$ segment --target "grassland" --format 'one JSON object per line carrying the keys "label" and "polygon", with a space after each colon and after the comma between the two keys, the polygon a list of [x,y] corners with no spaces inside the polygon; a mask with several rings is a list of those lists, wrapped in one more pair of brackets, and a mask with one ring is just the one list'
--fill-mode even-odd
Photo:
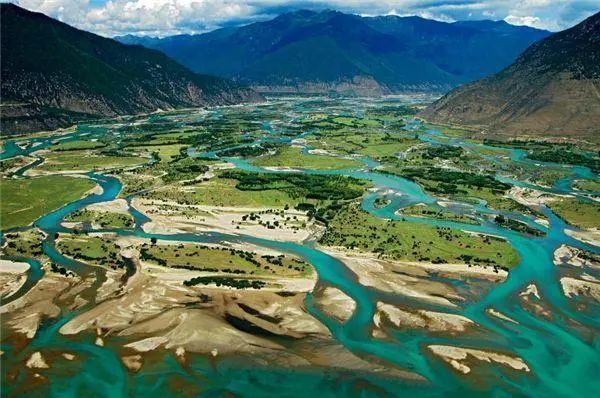
{"label": "grassland", "polygon": [[443,125],[433,124],[425,124],[426,129],[435,129],[441,131],[443,134],[451,137],[466,138],[472,137],[475,131],[463,128],[457,126]]}
{"label": "grassland", "polygon": [[22,231],[8,233],[4,235],[5,240],[5,244],[2,249],[3,255],[14,257],[19,257],[34,258],[39,257],[43,254],[42,247],[43,234],[38,229],[33,228]]}
{"label": "grassland", "polygon": [[60,252],[69,257],[86,262],[110,266],[114,268],[122,266],[122,261],[119,255],[119,248],[109,237],[93,237],[85,235],[61,234],[57,242],[56,247]]}
{"label": "grassland", "polygon": [[307,139],[308,143],[315,148],[328,150],[344,154],[357,154],[372,157],[378,159],[394,155],[407,150],[420,142],[413,137],[409,137],[402,135],[392,134],[378,130],[351,130],[347,129],[329,130],[325,129],[317,133]]}
{"label": "grassland", "polygon": [[409,139],[392,140],[394,139],[386,141],[381,140],[372,144],[370,144],[367,142],[365,147],[358,150],[359,154],[377,159],[396,155],[407,150],[418,143],[415,140]]}
{"label": "grassland", "polygon": [[280,147],[275,154],[257,158],[253,163],[259,166],[266,167],[286,167],[302,169],[343,169],[360,167],[361,163],[355,160],[347,159],[324,155],[305,154],[301,153],[301,148],[290,146],[285,147]]}
{"label": "grassland", "polygon": [[187,146],[179,144],[175,144],[173,145],[159,145],[143,147],[135,147],[134,149],[137,151],[141,150],[149,154],[156,153],[161,162],[168,162],[179,156],[182,148]]}
{"label": "grassland", "polygon": [[101,148],[106,146],[106,144],[101,142],[96,141],[82,140],[73,140],[75,141],[61,142],[51,147],[52,151],[70,151],[87,150]]}
{"label": "grassland", "polygon": [[79,198],[87,191],[96,186],[93,182],[85,178],[77,178],[65,176],[54,175],[25,179],[0,179],[0,191],[2,198],[0,216],[0,229],[4,230],[28,225],[41,216]]}
{"label": "grassland", "polygon": [[532,182],[545,186],[552,187],[558,180],[571,174],[570,171],[562,169],[545,168],[541,170],[536,170],[536,172],[531,179]]}
{"label": "grassland", "polygon": [[277,190],[263,190],[247,192],[236,189],[238,182],[232,179],[222,179],[216,178],[209,181],[196,184],[192,187],[188,187],[184,190],[172,187],[167,187],[140,195],[148,199],[155,199],[167,201],[173,201],[177,203],[223,207],[237,207],[260,208],[264,207],[275,208],[282,208],[286,205],[293,205],[299,201],[285,192]]}
{"label": "grassland", "polygon": [[402,214],[414,216],[434,219],[441,220],[447,220],[456,221],[468,224],[479,224],[476,220],[472,218],[465,215],[456,214],[451,212],[445,211],[435,207],[429,206],[415,205],[402,210]]}
{"label": "grassland", "polygon": [[383,124],[379,120],[367,118],[362,118],[342,116],[332,118],[332,122],[334,123],[346,126],[359,128],[362,127],[373,127],[380,126]]}
{"label": "grassland", "polygon": [[221,173],[219,177],[193,184],[180,189],[173,189],[173,187],[152,191],[142,195],[144,198],[174,201],[179,203],[225,207],[272,208],[296,207],[300,203],[311,203],[315,204],[337,200],[347,200],[360,197],[369,185],[365,182],[356,179],[339,176],[308,175],[293,173],[251,173],[239,171],[227,171]]}
{"label": "grassland", "polygon": [[548,206],[560,217],[570,224],[582,228],[600,228],[600,203],[593,201],[586,201],[576,198],[562,198],[560,200],[548,203]]}
{"label": "grassland", "polygon": [[424,261],[438,263],[467,263],[509,268],[515,266],[518,262],[518,253],[506,242],[495,238],[472,235],[461,231],[404,221],[390,221],[377,218],[361,210],[355,205],[339,208],[328,221],[328,227],[327,231],[321,240],[322,244],[332,246],[341,246],[349,249],[375,253],[384,258],[413,261]]}
{"label": "grassland", "polygon": [[138,165],[146,163],[148,159],[138,157],[124,156],[97,155],[87,152],[83,153],[79,152],[67,152],[51,153],[45,156],[46,161],[35,169],[37,169],[49,172],[76,171],[85,171],[127,167]]}
{"label": "grassland", "polygon": [[206,205],[217,206],[254,207],[266,207],[281,208],[287,205],[296,205],[300,198],[294,198],[283,190],[271,189],[252,191],[243,191],[236,188],[238,181],[231,179],[213,179],[208,182],[198,185],[195,190],[194,197],[197,203]]}
{"label": "grassland", "polygon": [[273,275],[289,277],[306,277],[312,275],[314,271],[310,265],[303,261],[284,255],[275,256],[265,255],[261,256],[253,252],[224,248],[217,248],[194,244],[164,245],[152,245],[144,244],[141,248],[141,259],[149,262],[168,267],[202,271],[234,274],[241,275]]}
{"label": "grassland", "polygon": [[134,223],[133,217],[127,214],[110,212],[87,210],[83,209],[70,214],[64,220],[68,222],[87,222],[101,227],[102,228],[129,228],[133,227]]}
{"label": "grassland", "polygon": [[600,181],[592,180],[577,180],[573,185],[574,188],[581,190],[585,190],[600,193]]}
{"label": "grassland", "polygon": [[131,194],[160,186],[163,182],[161,178],[165,173],[155,167],[152,168],[148,166],[142,166],[140,167],[128,170],[114,170],[109,173],[119,179],[123,185],[123,187],[118,197],[125,197]]}

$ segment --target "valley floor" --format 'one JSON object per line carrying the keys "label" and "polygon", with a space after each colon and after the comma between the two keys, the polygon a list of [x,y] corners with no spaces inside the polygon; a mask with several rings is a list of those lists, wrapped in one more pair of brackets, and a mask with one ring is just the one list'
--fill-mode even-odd
{"label": "valley floor", "polygon": [[[183,389],[199,395],[301,396],[311,392],[322,396],[357,395],[397,395],[397,391],[426,396],[443,396],[455,391],[494,391],[514,395],[600,394],[600,385],[593,376],[600,363],[596,337],[600,329],[600,211],[597,149],[569,144],[530,141],[492,142],[469,137],[468,132],[427,125],[413,118],[419,105],[405,99],[387,98],[369,103],[354,99],[272,97],[266,104],[219,108],[206,111],[167,112],[4,141],[0,171],[2,250],[0,265],[2,380],[7,396],[46,394],[76,396],[91,388],[100,396],[172,395]],[[558,163],[545,160],[557,151],[565,154]],[[578,363],[576,372],[567,371],[571,363]],[[576,383],[584,376],[590,383]]]}

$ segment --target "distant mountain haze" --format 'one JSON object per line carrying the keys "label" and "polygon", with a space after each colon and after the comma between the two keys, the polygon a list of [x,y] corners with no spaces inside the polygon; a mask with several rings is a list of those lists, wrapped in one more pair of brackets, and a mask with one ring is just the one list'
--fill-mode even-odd
{"label": "distant mountain haze", "polygon": [[231,104],[262,99],[257,93],[242,85],[217,77],[196,74],[159,52],[139,46],[130,46],[77,29],[39,13],[34,13],[14,5],[4,3],[0,5],[1,15],[1,74],[2,108],[1,129],[3,133],[19,133],[64,127],[84,118],[124,115],[186,107],[195,107]]}
{"label": "distant mountain haze", "polygon": [[458,88],[452,91],[426,109],[420,116],[430,121],[467,126],[485,134],[516,138],[530,135],[550,137],[577,137],[600,143],[600,12],[571,28],[562,31],[532,45],[511,65],[497,74]]}
{"label": "distant mountain haze", "polygon": [[508,65],[526,48],[534,42],[548,36],[550,32],[527,27],[509,25],[505,22],[483,21],[447,23],[415,17],[382,16],[378,17],[362,17],[334,11],[298,11],[280,15],[272,20],[239,27],[230,27],[199,35],[181,35],[161,39],[130,36],[117,37],[123,43],[138,44],[161,51],[196,72],[218,75],[251,85],[261,91],[344,92],[374,95],[406,91],[445,91],[461,83],[468,82],[496,72]]}

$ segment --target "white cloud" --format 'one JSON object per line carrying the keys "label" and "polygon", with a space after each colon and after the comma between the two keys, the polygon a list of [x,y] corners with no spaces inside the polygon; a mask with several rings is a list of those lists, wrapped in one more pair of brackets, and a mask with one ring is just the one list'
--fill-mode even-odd
{"label": "white cloud", "polygon": [[517,25],[524,25],[534,27],[541,27],[542,24],[540,18],[532,16],[520,16],[508,15],[504,20],[510,24]]}
{"label": "white cloud", "polygon": [[303,8],[330,8],[365,15],[415,15],[442,21],[451,21],[469,19],[503,19],[510,23],[554,30],[560,30],[570,26],[599,9],[597,0],[390,0],[12,0],[26,8],[44,13],[77,27],[107,36],[129,33],[164,36],[181,33],[193,33],[207,31],[227,24],[247,22],[269,18],[280,12]]}
{"label": "white cloud", "polygon": [[45,13],[75,26],[108,36],[132,32],[139,34],[169,35],[185,32],[199,32],[213,29],[228,21],[252,17],[258,10],[254,7],[239,0],[110,0],[98,7],[91,6],[89,1],[57,0],[18,0],[17,3],[26,8]]}

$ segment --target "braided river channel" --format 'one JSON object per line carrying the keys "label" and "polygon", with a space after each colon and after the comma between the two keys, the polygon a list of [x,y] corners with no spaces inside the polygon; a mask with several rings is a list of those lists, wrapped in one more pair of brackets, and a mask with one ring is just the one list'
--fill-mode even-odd
{"label": "braided river channel", "polygon": [[[358,168],[331,171],[307,170],[290,172],[343,175],[370,181],[374,187],[361,200],[361,209],[379,218],[420,223],[498,237],[507,241],[519,253],[519,264],[509,272],[508,277],[474,299],[470,298],[455,308],[443,311],[465,316],[485,330],[485,338],[472,339],[461,335],[441,336],[418,330],[396,331],[387,339],[375,339],[370,332],[377,301],[397,303],[434,311],[441,309],[435,304],[385,292],[360,284],[355,274],[339,260],[319,250],[314,242],[293,243],[215,232],[167,234],[151,234],[141,228],[149,220],[137,210],[130,209],[136,225],[132,228],[97,230],[119,235],[179,242],[251,244],[298,256],[313,266],[318,274],[318,283],[338,288],[355,301],[357,309],[345,323],[338,322],[317,308],[310,293],[304,301],[308,311],[328,328],[335,340],[356,355],[421,375],[422,381],[395,379],[369,374],[356,377],[348,371],[270,366],[256,367],[245,363],[243,357],[214,360],[199,355],[185,368],[168,355],[157,364],[131,375],[111,349],[86,340],[61,335],[58,330],[71,319],[95,305],[94,292],[105,279],[103,268],[86,266],[61,254],[55,247],[55,233],[72,232],[61,224],[66,216],[89,205],[114,200],[122,189],[119,179],[100,172],[88,172],[83,175],[102,188],[101,193],[92,193],[36,220],[34,225],[46,234],[42,250],[51,261],[79,275],[95,273],[95,281],[88,289],[89,303],[43,323],[27,347],[16,348],[3,343],[3,369],[24,361],[35,351],[72,352],[77,354],[77,361],[65,362],[47,371],[52,382],[42,390],[31,391],[31,396],[74,397],[83,395],[104,397],[165,396],[174,394],[172,380],[181,379],[201,386],[201,396],[294,397],[385,396],[545,396],[600,397],[600,304],[590,304],[585,311],[578,311],[577,300],[566,296],[561,288],[559,267],[554,264],[554,252],[563,245],[598,254],[600,247],[574,238],[571,231],[578,231],[542,204],[539,210],[550,222],[546,225],[536,223],[531,215],[491,210],[483,203],[456,203],[443,209],[460,215],[467,213],[478,219],[479,224],[397,215],[398,210],[421,203],[442,209],[437,198],[429,194],[416,183],[400,177],[380,172],[376,160],[364,156],[355,158],[362,162]],[[520,357],[529,366],[530,372],[502,371],[482,361],[479,366],[489,367],[495,378],[480,389],[437,357],[425,353],[425,347],[433,344],[509,352]],[[598,176],[586,167],[553,165],[571,173],[549,188],[498,173],[496,179],[511,185],[562,195],[569,194],[590,201],[593,193],[573,189],[572,184],[577,178],[598,181]],[[442,143],[464,149],[484,148],[490,159],[494,159],[497,148],[461,138],[449,137],[431,127],[419,134],[419,139],[431,145]],[[24,146],[8,140],[0,156],[4,159],[29,154],[49,146],[56,136],[30,139]],[[541,302],[553,314],[550,318],[538,316],[521,305],[519,294],[532,284],[536,286]],[[545,234],[532,236],[499,226],[490,219],[489,214],[510,216]],[[31,265],[26,283],[3,304],[17,299],[35,287],[44,273],[35,259],[21,259]],[[83,123],[74,132],[60,135],[66,141],[103,134],[103,128]],[[545,167],[544,163],[530,161],[522,149],[503,149],[509,152],[510,162],[528,164],[532,167]],[[245,171],[273,173],[241,158],[222,158]],[[262,141],[285,142],[309,136],[311,131],[294,137],[279,135],[277,129],[267,128],[269,134]],[[15,396],[13,391],[23,391],[21,378],[7,384],[3,370],[3,396]],[[506,321],[490,315],[489,307],[513,320]],[[414,120],[404,128],[422,129],[421,122]],[[190,156],[218,156],[192,150],[188,151]],[[29,178],[23,173],[35,163],[15,173],[15,178]],[[384,195],[390,199],[382,207],[375,202]],[[590,269],[587,273],[600,277],[599,271]]]}

